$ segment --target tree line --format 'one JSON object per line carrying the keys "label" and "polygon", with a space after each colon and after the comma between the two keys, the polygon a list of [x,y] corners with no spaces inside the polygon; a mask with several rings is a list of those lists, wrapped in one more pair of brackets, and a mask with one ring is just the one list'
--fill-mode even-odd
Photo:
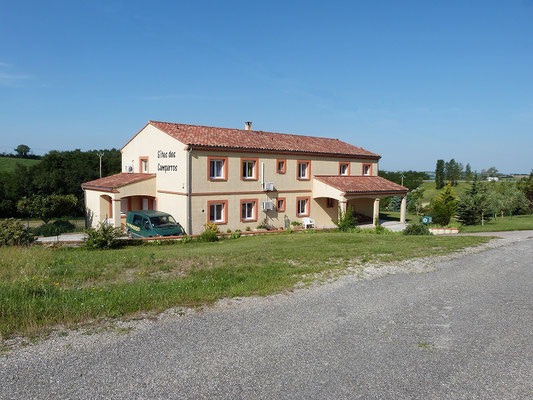
{"label": "tree line", "polygon": [[[0,217],[22,217],[26,216],[22,210],[24,207],[16,208],[20,200],[53,195],[73,195],[76,199],[76,203],[71,212],[74,216],[84,216],[83,192],[80,185],[84,182],[99,178],[99,150],[83,151],[78,149],[71,151],[52,151],[43,156],[40,162],[31,166],[25,166],[18,164],[12,172],[0,171]],[[102,177],[121,172],[121,153],[118,149],[102,150]],[[40,202],[36,200],[36,204]]]}

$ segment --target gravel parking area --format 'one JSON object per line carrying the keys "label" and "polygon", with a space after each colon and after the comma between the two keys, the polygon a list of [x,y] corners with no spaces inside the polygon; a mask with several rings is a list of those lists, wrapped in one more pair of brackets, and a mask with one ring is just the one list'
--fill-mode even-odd
{"label": "gravel parking area", "polygon": [[115,328],[102,333],[71,332],[66,336],[57,336],[38,344],[5,352],[0,358],[0,399],[177,398],[382,398],[407,399],[411,398],[526,399],[533,393],[533,267],[533,231],[517,233],[506,232],[483,248],[470,249],[448,257],[422,259],[391,265],[373,265],[364,270],[354,270],[332,282],[285,294],[258,298],[232,299],[200,312],[189,310],[169,310],[158,318],[117,324]]}

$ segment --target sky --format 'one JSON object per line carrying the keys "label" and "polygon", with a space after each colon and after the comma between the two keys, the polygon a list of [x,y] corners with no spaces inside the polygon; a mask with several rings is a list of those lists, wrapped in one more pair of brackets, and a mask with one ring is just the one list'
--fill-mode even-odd
{"label": "sky", "polygon": [[253,129],[336,138],[381,154],[381,170],[434,170],[436,159],[455,159],[479,171],[494,166],[505,173],[528,173],[533,167],[533,0],[433,1],[190,1],[23,1],[0,1],[0,152],[9,152],[20,143],[28,144],[37,155],[52,150],[119,148],[149,120],[156,120],[243,129],[245,121],[253,121]]}

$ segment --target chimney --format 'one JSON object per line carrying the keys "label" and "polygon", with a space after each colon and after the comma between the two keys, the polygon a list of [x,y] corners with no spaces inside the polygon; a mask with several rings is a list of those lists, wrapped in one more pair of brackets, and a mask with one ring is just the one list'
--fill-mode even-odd
{"label": "chimney", "polygon": [[252,121],[246,121],[245,124],[245,130],[251,130],[252,128]]}

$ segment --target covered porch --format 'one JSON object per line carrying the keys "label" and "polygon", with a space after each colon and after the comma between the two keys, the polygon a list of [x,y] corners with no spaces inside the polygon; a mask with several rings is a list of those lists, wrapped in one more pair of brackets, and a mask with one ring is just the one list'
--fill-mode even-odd
{"label": "covered porch", "polygon": [[89,227],[95,227],[100,223],[108,223],[116,227],[121,227],[125,226],[126,218],[128,212],[138,210],[157,210],[156,186],[155,174],[129,173],[118,174],[84,183],[82,185],[85,194],[86,224]]}
{"label": "covered porch", "polygon": [[[324,199],[330,208],[333,202],[344,212],[351,208],[360,222],[372,222],[373,226],[379,224],[379,220],[380,200],[385,197],[392,196],[402,196],[400,219],[400,223],[405,223],[407,198],[406,197],[409,189],[378,176],[340,176],[334,175],[326,176],[324,175],[314,176],[313,185],[313,197],[320,204],[319,199]],[[363,221],[365,217],[369,220]]]}

